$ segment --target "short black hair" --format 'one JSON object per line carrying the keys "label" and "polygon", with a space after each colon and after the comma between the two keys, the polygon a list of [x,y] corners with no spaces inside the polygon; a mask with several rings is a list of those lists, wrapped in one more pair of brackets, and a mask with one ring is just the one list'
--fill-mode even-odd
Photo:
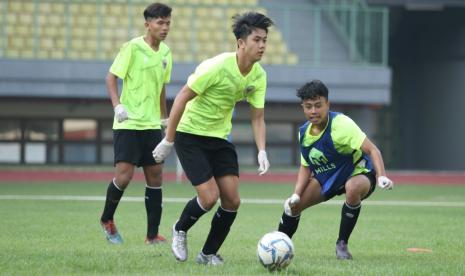
{"label": "short black hair", "polygon": [[160,3],[154,3],[146,7],[143,13],[145,20],[147,21],[151,19],[158,18],[163,18],[170,17],[171,15],[172,8],[164,4]]}
{"label": "short black hair", "polygon": [[318,80],[312,80],[312,81],[305,84],[297,90],[297,97],[299,97],[302,101],[310,99],[311,100],[315,100],[319,98],[320,97],[324,97],[327,101],[328,99],[328,89],[324,83],[322,81]]}
{"label": "short black hair", "polygon": [[232,17],[234,22],[232,26],[233,32],[237,40],[240,38],[244,39],[248,37],[247,36],[251,34],[253,30],[257,28],[265,30],[268,34],[268,28],[274,24],[272,20],[266,16],[260,13],[254,12],[246,12],[241,14],[237,14]]}

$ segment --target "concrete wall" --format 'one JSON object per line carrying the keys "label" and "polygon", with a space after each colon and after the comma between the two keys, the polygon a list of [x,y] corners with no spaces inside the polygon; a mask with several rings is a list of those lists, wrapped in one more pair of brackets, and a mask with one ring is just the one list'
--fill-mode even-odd
{"label": "concrete wall", "polygon": [[392,132],[398,146],[395,163],[396,167],[406,169],[461,170],[465,170],[465,111],[463,107],[465,100],[465,8],[449,9],[438,11],[415,12],[407,11],[402,8],[396,8],[390,13],[398,19],[392,25],[390,64],[393,69],[393,104],[390,109],[391,115],[394,121]]}

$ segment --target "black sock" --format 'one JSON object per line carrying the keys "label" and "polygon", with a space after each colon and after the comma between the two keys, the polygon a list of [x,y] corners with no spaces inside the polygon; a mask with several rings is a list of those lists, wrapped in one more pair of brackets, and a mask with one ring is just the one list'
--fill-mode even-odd
{"label": "black sock", "polygon": [[207,212],[207,210],[203,209],[198,202],[198,201],[197,197],[195,197],[189,201],[186,205],[176,225],[175,226],[175,230],[178,231],[182,231],[187,232],[197,221],[201,216]]}
{"label": "black sock", "polygon": [[297,216],[289,216],[283,212],[282,217],[279,224],[278,231],[285,233],[289,238],[293,238],[292,237],[296,231],[297,230],[300,219],[300,214]]}
{"label": "black sock", "polygon": [[225,210],[220,206],[217,210],[212,220],[211,224],[211,228],[209,234],[202,250],[205,255],[216,254],[219,249],[226,238],[235,219],[238,211],[229,211]]}
{"label": "black sock", "polygon": [[155,238],[157,236],[162,212],[162,191],[161,187],[146,187],[145,192],[145,204],[147,215],[147,237],[151,239]]}
{"label": "black sock", "polygon": [[115,182],[114,178],[110,183],[108,187],[106,196],[106,200],[103,213],[102,212],[101,220],[102,222],[106,222],[113,219],[114,214],[121,198],[124,192],[124,190],[120,190],[115,183]]}
{"label": "black sock", "polygon": [[342,208],[341,213],[341,220],[340,225],[339,236],[338,241],[343,240],[347,243],[350,236],[356,224],[361,208],[361,203],[356,206],[352,206],[345,202]]}

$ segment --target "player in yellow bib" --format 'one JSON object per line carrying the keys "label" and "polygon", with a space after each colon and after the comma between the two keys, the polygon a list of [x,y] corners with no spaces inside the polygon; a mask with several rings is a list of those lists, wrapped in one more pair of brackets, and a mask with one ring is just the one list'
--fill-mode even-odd
{"label": "player in yellow bib", "polygon": [[[144,36],[137,37],[125,43],[120,50],[111,67],[106,79],[107,89],[113,105],[115,114],[113,128],[115,176],[108,186],[105,205],[101,218],[101,224],[107,239],[110,243],[119,244],[123,241],[115,225],[113,217],[124,191],[133,177],[135,166],[143,167],[146,182],[145,197],[145,203],[147,214],[147,233],[145,241],[148,245],[167,241],[164,237],[158,233],[162,210],[162,163],[154,160],[150,152],[153,148],[162,139],[161,126],[166,115],[165,84],[170,81],[172,64],[172,59],[170,49],[163,41],[166,37],[170,29],[171,15],[171,8],[161,3],[155,3],[148,6],[144,11],[145,25],[147,32]],[[122,97],[118,96],[117,78],[123,79]]]}
{"label": "player in yellow bib", "polygon": [[169,153],[174,143],[179,159],[188,178],[196,189],[197,195],[187,203],[179,219],[173,226],[172,252],[178,261],[185,261],[187,257],[187,246],[186,233],[202,215],[212,208],[220,197],[221,203],[212,219],[211,228],[206,241],[195,261],[200,264],[219,265],[223,264],[223,259],[217,253],[227,236],[236,216],[240,203],[238,188],[239,173],[237,155],[234,145],[226,139],[231,130],[231,120],[234,107],[237,102],[244,100],[248,102],[251,108],[251,122],[258,151],[259,172],[264,175],[270,166],[265,151],[265,132],[264,109],[266,86],[266,73],[259,63],[265,51],[268,29],[273,23],[269,18],[259,13],[248,12],[234,17],[233,31],[237,40],[237,48],[236,52],[222,54],[202,62],[188,80],[175,99],[170,115],[170,119],[165,138],[157,146],[153,152],[154,159],[161,162]]}

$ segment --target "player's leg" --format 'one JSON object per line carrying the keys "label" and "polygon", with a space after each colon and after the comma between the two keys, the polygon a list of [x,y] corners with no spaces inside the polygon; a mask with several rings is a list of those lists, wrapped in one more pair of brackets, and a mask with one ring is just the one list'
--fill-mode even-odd
{"label": "player's leg", "polygon": [[340,259],[353,259],[348,249],[348,242],[351,234],[357,222],[361,208],[361,201],[369,195],[374,189],[374,176],[371,174],[361,174],[353,176],[346,182],[345,187],[346,200],[343,205],[341,211],[341,217],[339,235],[336,245],[336,256]]}
{"label": "player's leg", "polygon": [[185,261],[188,255],[187,242],[187,232],[198,220],[202,216],[210,210],[214,206],[218,199],[218,189],[213,178],[210,178],[208,181],[194,186],[197,192],[197,196],[190,200],[185,206],[178,220],[173,226],[173,230],[172,251],[175,257],[179,261]]}
{"label": "player's leg", "polygon": [[172,251],[177,260],[184,261],[187,259],[187,246],[186,233],[198,220],[203,215],[211,209],[217,201],[219,196],[219,192],[206,154],[202,148],[203,145],[207,144],[203,137],[184,133],[177,132],[175,140],[175,149],[184,171],[187,177],[196,190],[197,196],[190,200],[185,206],[178,220],[173,226],[173,234]]}
{"label": "player's leg", "polygon": [[213,170],[213,174],[219,191],[219,195],[221,199],[221,203],[211,221],[211,227],[203,248],[197,257],[196,261],[201,264],[216,265],[223,265],[223,259],[217,253],[226,238],[235,219],[240,203],[239,188],[239,174],[237,154],[233,145],[226,140],[214,138],[209,138],[207,152],[209,163]]}
{"label": "player's leg", "polygon": [[114,222],[114,215],[125,189],[128,185],[133,176],[134,170],[134,165],[130,163],[124,162],[118,162],[115,166],[115,176],[108,186],[106,196],[105,202],[104,209],[102,213],[100,221],[106,237],[109,242],[116,244],[122,243],[122,239],[118,231]]}
{"label": "player's leg", "polygon": [[143,167],[144,174],[146,182],[145,195],[145,204],[147,216],[147,233],[145,241],[148,244],[154,244],[162,242],[166,242],[166,240],[159,232],[159,225],[161,220],[162,210],[162,172],[163,164],[157,164],[152,155],[152,151],[162,138],[161,130],[145,130],[140,132],[139,143],[141,150],[141,158],[138,164]]}
{"label": "player's leg", "polygon": [[315,178],[311,178],[308,185],[307,185],[300,198],[300,202],[294,206],[291,210],[293,214],[291,216],[283,212],[278,229],[278,231],[282,232],[287,234],[291,239],[298,227],[301,212],[307,208],[322,202],[326,200],[321,194],[321,187],[319,183]]}
{"label": "player's leg", "polygon": [[146,181],[145,194],[145,204],[147,216],[147,233],[145,242],[148,244],[154,244],[162,242],[166,242],[166,240],[159,232],[159,227],[161,219],[162,213],[162,164],[155,165],[149,166],[144,166],[143,169]]}
{"label": "player's leg", "polygon": [[[226,175],[228,176],[223,176],[216,179],[220,192],[221,203],[212,219],[210,231],[200,254],[203,260],[197,262],[202,263],[209,263],[208,256],[216,256],[219,249],[225,240],[236,217],[240,203],[240,199],[238,186],[239,186],[238,176],[234,175]],[[212,264],[220,264],[219,262],[211,263]],[[208,262],[204,262],[206,258]],[[215,262],[215,260],[211,261]]]}
{"label": "player's leg", "polygon": [[107,240],[117,244],[122,242],[121,236],[120,236],[114,223],[114,214],[124,191],[132,179],[134,172],[134,165],[137,161],[139,153],[136,136],[134,131],[126,130],[114,130],[114,153],[115,175],[113,179],[108,185],[104,209],[100,220],[106,236]]}

